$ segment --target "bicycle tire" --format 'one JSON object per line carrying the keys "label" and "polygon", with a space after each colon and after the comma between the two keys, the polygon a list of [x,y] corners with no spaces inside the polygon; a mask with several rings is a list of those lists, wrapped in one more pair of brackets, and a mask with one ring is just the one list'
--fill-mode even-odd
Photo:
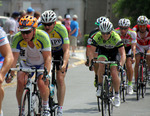
{"label": "bicycle tire", "polygon": [[34,95],[33,106],[34,115],[36,116],[40,116],[41,115],[42,105],[42,99],[41,99],[39,91],[37,91],[37,93],[32,94],[32,99]]}
{"label": "bicycle tire", "polygon": [[31,107],[30,100],[30,91],[27,89],[26,88],[23,92],[22,99],[21,100],[20,113],[19,115],[22,116],[23,113],[24,115],[25,116],[30,116],[30,105]]}
{"label": "bicycle tire", "polygon": [[136,95],[138,101],[140,99],[141,87],[141,81],[142,71],[142,67],[143,66],[139,65],[138,73],[137,82],[137,90]]}
{"label": "bicycle tire", "polygon": [[102,112],[102,116],[110,116],[110,108],[108,98],[109,94],[108,96],[109,93],[108,92],[109,89],[108,86],[108,82],[109,81],[105,80],[105,78],[103,78],[102,88],[101,95],[101,104]]}
{"label": "bicycle tire", "polygon": [[101,107],[101,102],[100,104],[101,98],[99,97],[97,97],[97,99],[98,111],[101,112],[101,108],[100,105]]}
{"label": "bicycle tire", "polygon": [[[123,74],[121,74],[121,78],[120,91],[120,97],[123,101],[124,103],[126,100],[126,95],[127,91],[126,80],[124,80],[123,78]],[[126,79],[126,77],[124,78]],[[122,72],[121,71],[121,73],[122,73]]]}

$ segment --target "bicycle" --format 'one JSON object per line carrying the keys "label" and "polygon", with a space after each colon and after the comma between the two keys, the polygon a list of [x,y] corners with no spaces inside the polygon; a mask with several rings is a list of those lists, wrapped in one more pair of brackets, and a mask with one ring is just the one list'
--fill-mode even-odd
{"label": "bicycle", "polygon": [[58,108],[58,103],[56,103],[56,99],[55,96],[57,87],[56,76],[55,77],[56,73],[55,74],[56,70],[56,63],[60,63],[60,66],[62,66],[62,60],[63,62],[62,57],[60,57],[60,60],[52,60],[53,66],[52,64],[52,69],[51,73],[52,71],[52,76],[51,80],[50,89],[51,90],[50,93],[49,98],[49,102],[50,112],[51,116],[55,116],[56,114],[56,108]]}
{"label": "bicycle", "polygon": [[[40,93],[37,86],[37,78],[38,80],[37,73],[40,72],[44,72],[47,70],[45,69],[38,69],[34,67],[30,68],[11,68],[9,72],[12,71],[21,71],[29,73],[26,85],[25,86],[22,96],[20,109],[19,114],[19,116],[40,116],[41,114],[42,105],[42,101],[40,95]],[[33,81],[32,79],[32,74],[30,73],[35,72],[35,77]]]}
{"label": "bicycle", "polygon": [[110,65],[108,64],[116,63],[114,64],[118,63],[117,64],[119,63],[116,61],[93,61],[92,59],[91,63],[92,62],[91,64],[93,65],[95,63],[100,63],[105,64],[105,71],[103,75],[103,79],[101,91],[101,96],[97,96],[98,104],[98,108],[100,108],[100,102],[99,102],[101,99],[102,116],[111,116],[113,112],[113,98],[114,100],[112,85],[112,80],[110,72]]}
{"label": "bicycle", "polygon": [[143,53],[141,52],[137,54],[140,54],[140,60],[138,70],[138,74],[137,81],[136,86],[137,84],[136,91],[136,95],[138,101],[140,97],[140,93],[142,96],[142,98],[144,98],[146,91],[146,86],[148,79],[147,66],[146,59],[146,55],[150,55],[149,53],[146,53],[146,51]]}
{"label": "bicycle", "polygon": [[[128,81],[127,83],[128,79],[127,74],[126,64],[124,64],[123,68],[120,68],[120,75],[121,79],[120,88],[120,97],[123,101],[124,103],[126,101],[126,97],[127,93]],[[132,60],[133,58],[133,53],[129,54],[127,54],[126,57],[131,57]]]}
{"label": "bicycle", "polygon": [[120,97],[123,101],[124,103],[126,101],[127,89],[128,83],[127,85],[127,80],[126,69],[125,64],[123,68],[120,68],[120,75],[121,79],[120,88]]}

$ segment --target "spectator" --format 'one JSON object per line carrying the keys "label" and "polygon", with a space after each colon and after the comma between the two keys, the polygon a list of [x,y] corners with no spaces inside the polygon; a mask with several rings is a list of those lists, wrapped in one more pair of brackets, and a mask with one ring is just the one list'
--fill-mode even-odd
{"label": "spectator", "polygon": [[13,12],[11,17],[7,20],[6,21],[4,27],[5,32],[10,34],[11,35],[16,34],[18,31],[18,25],[19,25],[17,21],[18,21],[19,16],[19,12]]}
{"label": "spectator", "polygon": [[57,19],[57,24],[62,24],[63,20],[64,21],[62,17],[63,16],[58,16]]}
{"label": "spectator", "polygon": [[26,11],[24,10],[20,10],[19,13],[20,13],[20,17],[18,19],[18,23],[22,17],[26,15]]}
{"label": "spectator", "polygon": [[71,30],[70,26],[71,22],[70,20],[71,16],[68,14],[67,13],[65,21],[63,22],[65,22],[65,26],[68,32],[68,34],[69,34]]}
{"label": "spectator", "polygon": [[77,45],[77,39],[79,27],[79,25],[77,21],[78,16],[77,15],[73,15],[72,19],[73,17],[73,20],[71,22],[70,28],[71,26],[71,32],[69,33],[70,39],[70,44],[72,51],[72,56],[75,56],[75,49]]}
{"label": "spectator", "polygon": [[28,7],[27,10],[27,15],[29,15],[33,16],[33,12],[35,11],[32,7]]}
{"label": "spectator", "polygon": [[41,25],[41,20],[40,16],[41,16],[40,12],[36,11],[34,13],[34,17],[36,18],[38,22],[38,26]]}

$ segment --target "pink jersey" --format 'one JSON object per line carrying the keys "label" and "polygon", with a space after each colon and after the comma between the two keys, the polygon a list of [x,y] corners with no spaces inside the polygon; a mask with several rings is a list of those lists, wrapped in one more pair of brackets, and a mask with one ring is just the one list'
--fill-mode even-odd
{"label": "pink jersey", "polygon": [[125,36],[125,37],[121,35],[120,28],[119,27],[114,30],[120,35],[120,36],[123,42],[125,47],[131,46],[132,43],[136,43],[137,41],[137,35],[135,31],[133,31],[130,27],[128,30]]}

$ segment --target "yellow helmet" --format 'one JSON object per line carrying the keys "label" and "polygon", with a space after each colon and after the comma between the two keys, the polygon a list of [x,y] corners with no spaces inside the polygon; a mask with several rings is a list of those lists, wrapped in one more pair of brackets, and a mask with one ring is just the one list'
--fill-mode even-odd
{"label": "yellow helmet", "polygon": [[19,24],[19,30],[22,31],[26,31],[31,29],[32,28],[36,28],[38,26],[37,19],[35,17],[28,15],[26,15],[20,19]]}

